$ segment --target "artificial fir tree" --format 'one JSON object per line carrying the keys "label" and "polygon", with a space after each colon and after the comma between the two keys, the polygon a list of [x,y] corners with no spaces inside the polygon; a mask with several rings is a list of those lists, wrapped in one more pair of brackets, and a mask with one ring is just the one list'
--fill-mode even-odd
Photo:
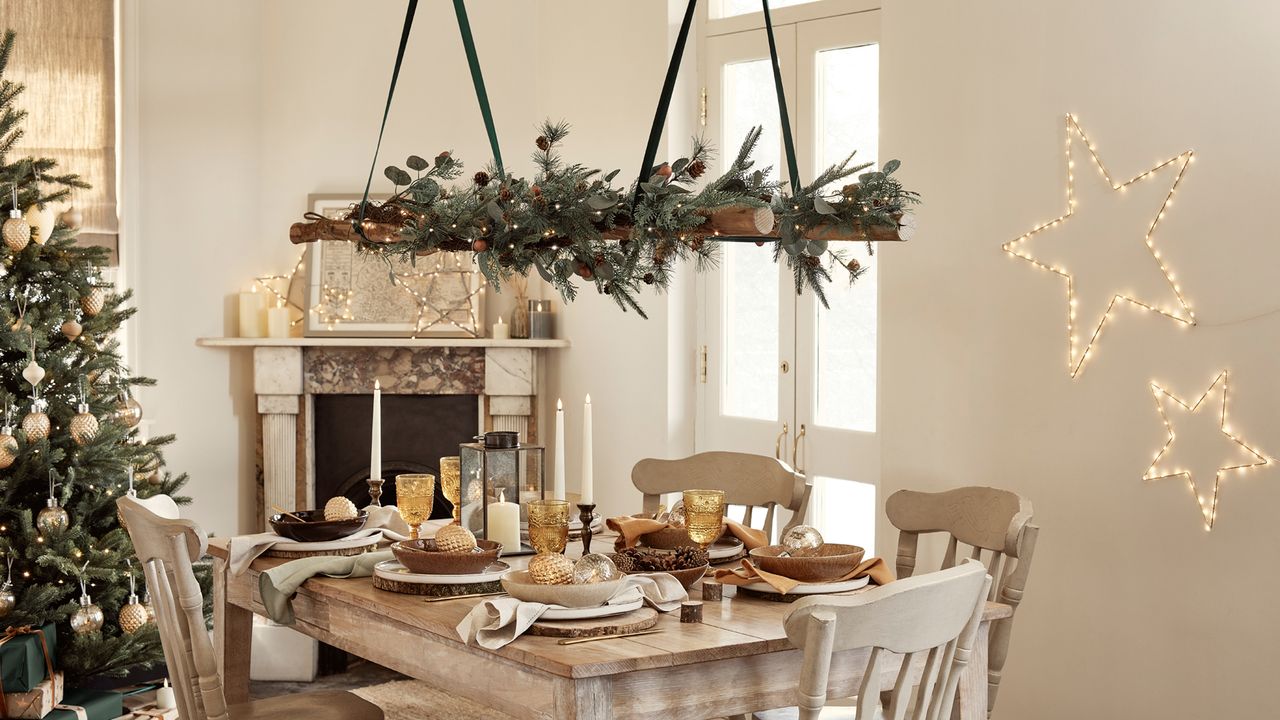
{"label": "artificial fir tree", "polygon": [[[16,38],[10,30],[0,42],[0,211],[5,217],[0,272],[0,403],[6,410],[5,428],[0,433],[0,554],[11,568],[12,604],[0,591],[0,628],[58,622],[58,664],[72,680],[101,675],[118,675],[156,665],[163,657],[154,623],[137,624],[137,607],[120,612],[130,601],[130,572],[143,585],[127,532],[120,526],[114,501],[134,484],[140,498],[159,493],[174,495],[187,478],[164,471],[161,448],[173,440],[172,435],[141,441],[130,387],[154,382],[131,375],[123,364],[115,334],[135,310],[126,306],[131,294],[107,288],[101,273],[109,258],[107,249],[77,245],[74,217],[65,214],[44,237],[32,232],[22,215],[33,206],[65,205],[75,188],[87,187],[75,174],[57,174],[53,159],[12,157],[26,113],[15,105],[24,87],[2,78]],[[82,585],[106,621],[97,630],[93,608],[82,608]]]}

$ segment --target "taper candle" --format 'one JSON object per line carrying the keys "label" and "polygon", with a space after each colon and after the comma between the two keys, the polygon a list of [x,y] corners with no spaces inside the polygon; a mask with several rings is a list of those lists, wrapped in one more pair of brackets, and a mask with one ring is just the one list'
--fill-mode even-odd
{"label": "taper candle", "polygon": [[582,469],[582,481],[580,495],[580,503],[589,505],[594,503],[593,494],[593,476],[592,435],[592,406],[589,393],[584,402],[583,431]]}
{"label": "taper candle", "polygon": [[381,479],[381,396],[380,381],[375,380],[373,399],[372,431],[371,446],[370,479]]}
{"label": "taper candle", "polygon": [[557,406],[555,426],[555,438],[553,484],[553,499],[560,500],[565,500],[565,452],[564,429],[564,413],[562,401],[557,398]]}

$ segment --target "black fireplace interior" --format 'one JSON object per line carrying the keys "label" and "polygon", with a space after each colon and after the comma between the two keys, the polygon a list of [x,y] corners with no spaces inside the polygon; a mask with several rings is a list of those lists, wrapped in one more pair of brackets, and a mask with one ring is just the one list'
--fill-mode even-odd
{"label": "black fireplace interior", "polygon": [[[430,473],[439,477],[439,457],[459,455],[458,444],[472,441],[478,429],[478,397],[474,395],[393,395],[383,393],[382,400],[382,474],[385,481],[381,500],[383,504],[395,504],[394,477],[401,473]],[[326,394],[314,396],[314,445],[316,502],[321,508],[330,497],[345,496],[361,508],[369,504],[367,480],[369,476],[372,426],[372,394]],[[444,498],[438,482],[431,518],[450,518],[453,506]]]}

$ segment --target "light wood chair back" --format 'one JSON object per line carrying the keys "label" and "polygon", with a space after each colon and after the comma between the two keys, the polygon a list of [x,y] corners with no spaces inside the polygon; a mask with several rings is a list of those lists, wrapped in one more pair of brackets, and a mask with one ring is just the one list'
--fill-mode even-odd
{"label": "light wood chair back", "polygon": [[775,509],[780,506],[793,512],[792,518],[783,529],[803,523],[807,510],[811,488],[804,476],[773,457],[735,452],[711,451],[676,460],[643,459],[634,466],[632,476],[633,485],[644,494],[643,510],[650,515],[658,511],[661,495],[695,488],[725,491],[727,504],[745,506],[744,524],[753,526],[754,511],[762,508],[765,512],[763,528],[770,538],[774,537]]}
{"label": "light wood chair back", "polygon": [[215,653],[207,630],[203,608],[203,598],[192,568],[194,562],[205,554],[208,538],[194,522],[158,514],[152,510],[164,512],[170,507],[176,511],[176,505],[156,503],[152,497],[145,501],[123,497],[117,500],[117,505],[124,519],[138,558],[143,567],[181,717],[185,720],[229,720]]}
{"label": "light wood chair back", "polygon": [[1032,523],[1033,509],[1029,501],[1014,492],[988,487],[964,487],[936,493],[900,490],[886,500],[886,513],[889,520],[900,532],[897,559],[898,578],[910,577],[915,569],[920,534],[947,533],[948,541],[941,565],[943,569],[955,566],[957,557],[967,552],[970,558],[984,562],[994,580],[988,599],[1010,605],[1015,614],[992,624],[989,640],[988,716],[994,705],[1009,649],[1012,626],[1018,606],[1023,599],[1039,528]]}
{"label": "light wood chair back", "polygon": [[[812,597],[797,601],[783,622],[790,642],[804,651],[798,696],[799,720],[817,720],[827,700],[829,674],[833,653],[860,648],[872,648],[858,694],[857,709],[858,720],[906,720],[945,720],[950,720],[959,679],[969,661],[991,580],[982,564],[968,560],[956,567],[899,581],[852,596]],[[917,679],[913,669],[923,657],[923,669]],[[893,678],[890,687],[884,687],[885,677]],[[883,692],[885,707],[880,707]]]}

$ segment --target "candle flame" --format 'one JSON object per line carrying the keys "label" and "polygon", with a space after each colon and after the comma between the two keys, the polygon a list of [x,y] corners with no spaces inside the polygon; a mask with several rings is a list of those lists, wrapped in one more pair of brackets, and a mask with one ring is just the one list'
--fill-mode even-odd
{"label": "candle flame", "polygon": [[586,397],[585,402],[586,404],[590,404],[591,402],[591,398],[589,394],[587,394]]}
{"label": "candle flame", "polygon": [[380,380],[376,379],[375,380],[375,390],[380,390]]}
{"label": "candle flame", "polygon": [[499,497],[498,502],[501,503],[505,502],[505,489],[500,489],[500,493]]}
{"label": "candle flame", "polygon": [[562,400],[558,399],[557,400],[557,409],[558,413],[563,411],[563,407]]}
{"label": "candle flame", "polygon": [[538,302],[536,306],[536,310],[537,312],[541,312],[542,311],[542,307],[541,302]]}

